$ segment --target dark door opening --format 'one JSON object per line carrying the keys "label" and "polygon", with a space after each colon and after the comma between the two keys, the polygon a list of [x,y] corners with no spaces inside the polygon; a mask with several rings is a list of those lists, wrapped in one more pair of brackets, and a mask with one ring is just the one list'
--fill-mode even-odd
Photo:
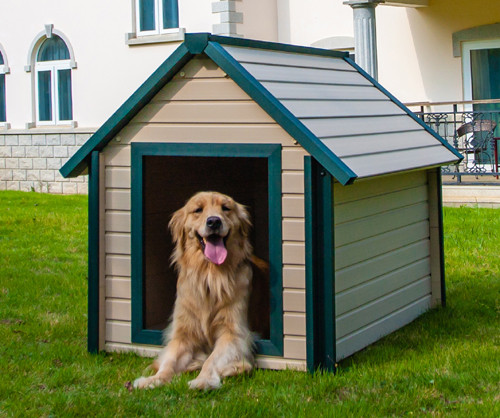
{"label": "dark door opening", "polygon": [[[253,246],[255,255],[264,260],[269,261],[269,236],[268,159],[256,157],[210,157],[188,156],[143,156],[142,189],[143,209],[142,214],[143,242],[143,313],[143,328],[149,330],[161,330],[165,328],[171,315],[176,293],[176,273],[170,265],[169,257],[173,249],[172,240],[167,225],[173,213],[182,206],[195,193],[201,191],[217,191],[228,195],[247,207],[251,216],[253,225],[250,238]],[[261,339],[270,339],[270,280],[268,275],[254,268],[254,273],[249,310],[249,321],[251,330],[257,333]]]}

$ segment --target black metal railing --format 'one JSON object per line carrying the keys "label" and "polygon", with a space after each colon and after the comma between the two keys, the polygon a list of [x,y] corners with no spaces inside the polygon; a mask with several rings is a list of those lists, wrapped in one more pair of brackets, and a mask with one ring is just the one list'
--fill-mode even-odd
{"label": "black metal railing", "polygon": [[[426,107],[431,108],[431,104],[420,104],[420,111],[415,112],[424,122],[438,133],[451,145],[464,156],[463,161],[456,165],[443,167],[442,174],[450,176],[458,182],[462,182],[462,176],[473,176],[481,181],[486,181],[488,177],[495,180],[500,176],[499,169],[500,123],[500,100],[484,101],[452,103],[439,103],[438,106],[452,105],[452,111],[425,111]],[[460,105],[466,109],[458,110]],[[472,110],[467,110],[468,106]],[[435,103],[433,107],[437,107]]]}

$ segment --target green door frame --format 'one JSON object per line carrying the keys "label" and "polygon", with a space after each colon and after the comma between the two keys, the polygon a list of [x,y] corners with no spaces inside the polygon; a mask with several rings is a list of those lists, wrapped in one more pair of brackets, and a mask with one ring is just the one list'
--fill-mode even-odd
{"label": "green door frame", "polygon": [[99,228],[99,223],[100,191],[99,187],[100,183],[99,177],[100,173],[99,155],[99,151],[92,151],[89,166],[89,180],[88,223],[88,306],[87,329],[88,333],[87,342],[87,348],[90,353],[97,353],[99,350],[99,317],[100,313],[99,304],[99,267],[100,263]]}
{"label": "green door frame", "polygon": [[334,277],[335,271],[334,262],[335,258],[334,235],[333,202],[333,179],[330,173],[325,169],[312,157],[306,156],[304,162],[305,186],[305,218],[306,240],[306,328],[307,368],[312,373],[318,369],[335,371],[336,365],[335,308],[335,282]]}
{"label": "green door frame", "polygon": [[132,343],[159,345],[163,344],[163,331],[145,329],[143,323],[143,207],[143,157],[148,156],[178,156],[201,157],[241,157],[268,158],[268,178],[270,285],[271,305],[270,322],[271,328],[269,340],[257,340],[257,353],[265,355],[278,356],[283,355],[282,243],[281,182],[281,144],[226,144],[178,143],[132,143],[131,148],[131,189],[132,271]]}

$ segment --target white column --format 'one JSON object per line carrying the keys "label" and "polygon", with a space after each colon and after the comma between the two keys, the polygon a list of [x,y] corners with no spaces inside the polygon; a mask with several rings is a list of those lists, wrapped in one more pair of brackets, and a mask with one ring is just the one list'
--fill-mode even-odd
{"label": "white column", "polygon": [[376,80],[378,77],[377,51],[376,30],[376,22],[375,9],[378,4],[384,2],[384,0],[350,0],[343,3],[353,8],[354,28],[355,56],[355,62]]}

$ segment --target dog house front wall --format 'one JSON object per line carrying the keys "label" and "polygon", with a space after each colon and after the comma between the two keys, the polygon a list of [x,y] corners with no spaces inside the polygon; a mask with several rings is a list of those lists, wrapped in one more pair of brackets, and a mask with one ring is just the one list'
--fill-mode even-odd
{"label": "dog house front wall", "polygon": [[283,286],[283,356],[259,356],[258,362],[261,367],[278,368],[292,367],[305,370],[306,350],[304,208],[304,156],[308,154],[216,65],[208,59],[194,58],[182,69],[101,152],[104,202],[101,209],[103,221],[102,239],[104,243],[102,286],[105,290],[105,298],[101,305],[101,326],[105,331],[100,346],[108,351],[129,350],[151,355],[157,352],[157,347],[132,344],[131,333],[132,310],[131,275],[131,143],[274,144],[281,144],[281,174]]}

